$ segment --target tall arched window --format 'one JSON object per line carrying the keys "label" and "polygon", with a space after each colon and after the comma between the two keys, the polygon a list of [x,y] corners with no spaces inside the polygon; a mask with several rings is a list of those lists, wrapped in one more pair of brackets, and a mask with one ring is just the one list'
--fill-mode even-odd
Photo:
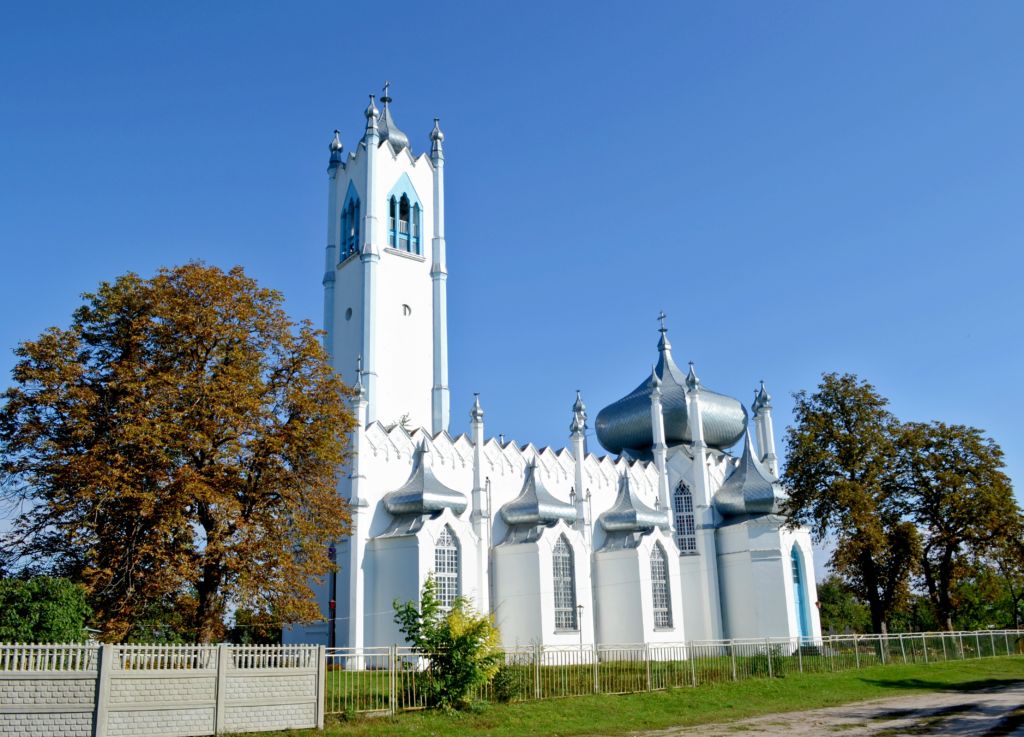
{"label": "tall arched window", "polygon": [[555,626],[556,630],[578,630],[573,556],[573,551],[565,536],[561,535],[553,549],[553,578]]}
{"label": "tall arched window", "polygon": [[671,603],[666,554],[660,543],[656,543],[652,549],[650,559],[654,624],[655,628],[672,628],[672,618]]}
{"label": "tall arched window", "polygon": [[411,237],[412,244],[411,249],[413,253],[422,254],[420,235],[421,209],[418,203],[413,205],[412,210]]}
{"label": "tall arched window", "polygon": [[397,243],[397,230],[398,208],[397,200],[395,196],[391,196],[389,200],[388,243],[389,247],[395,248]]}
{"label": "tall arched window", "polygon": [[798,634],[799,638],[805,638],[810,636],[808,603],[805,589],[803,565],[797,544],[794,544],[791,551],[791,557],[794,603],[797,616]]}
{"label": "tall arched window", "polygon": [[359,219],[360,209],[358,200],[349,198],[342,211],[340,246],[340,261],[358,251],[359,235]]}
{"label": "tall arched window", "polygon": [[692,495],[689,488],[681,481],[673,494],[673,504],[675,520],[676,542],[680,552],[684,554],[697,554],[695,527],[695,519]]}
{"label": "tall arched window", "polygon": [[436,541],[434,575],[436,587],[436,594],[442,608],[446,611],[450,609],[455,599],[459,594],[460,564],[458,543],[450,527],[446,525]]}

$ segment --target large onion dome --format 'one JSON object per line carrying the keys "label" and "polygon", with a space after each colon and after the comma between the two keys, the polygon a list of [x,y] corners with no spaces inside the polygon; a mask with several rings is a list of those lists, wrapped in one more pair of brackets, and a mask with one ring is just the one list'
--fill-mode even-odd
{"label": "large onion dome", "polygon": [[778,481],[758,459],[753,449],[749,431],[746,435],[743,454],[737,467],[714,496],[713,502],[716,509],[723,517],[754,516],[782,513],[784,504],[788,496]]}
{"label": "large onion dome", "polygon": [[686,395],[688,387],[699,393],[704,439],[706,444],[712,448],[725,449],[735,444],[743,435],[747,422],[746,410],[738,400],[703,387],[691,364],[689,374],[684,374],[674,362],[666,328],[662,324],[659,345],[659,359],[652,374],[629,394],[604,408],[597,414],[596,429],[598,438],[603,447],[612,453],[631,451],[642,454],[650,450],[653,444],[653,431],[651,419],[651,397],[655,376],[661,383],[662,405],[667,445],[693,442],[692,430],[689,425]]}
{"label": "large onion dome", "polygon": [[465,495],[447,486],[437,479],[431,467],[430,454],[426,441],[423,441],[415,452],[412,472],[408,480],[398,489],[387,493],[383,500],[385,508],[391,515],[435,515],[446,509],[451,509],[456,516],[465,512],[468,503]]}

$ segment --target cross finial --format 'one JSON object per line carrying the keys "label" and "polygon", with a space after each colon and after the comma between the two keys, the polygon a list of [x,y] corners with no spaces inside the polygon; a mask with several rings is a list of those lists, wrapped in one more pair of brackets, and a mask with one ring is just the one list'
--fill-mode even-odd
{"label": "cross finial", "polygon": [[390,103],[392,99],[389,94],[390,81],[386,80],[384,84],[383,89],[384,94],[381,98],[382,103],[386,106]]}
{"label": "cross finial", "polygon": [[659,327],[660,332],[666,332],[667,328],[665,323],[666,319],[666,315],[664,311],[660,311],[658,317],[659,322],[660,320],[660,329]]}

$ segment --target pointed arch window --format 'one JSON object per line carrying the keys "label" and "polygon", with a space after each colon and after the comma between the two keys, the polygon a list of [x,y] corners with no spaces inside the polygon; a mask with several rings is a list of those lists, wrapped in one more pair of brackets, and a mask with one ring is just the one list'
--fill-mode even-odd
{"label": "pointed arch window", "polygon": [[670,587],[668,575],[668,566],[666,553],[660,543],[656,543],[652,549],[650,558],[651,572],[653,619],[655,628],[662,629],[672,629],[672,617]]}
{"label": "pointed arch window", "polygon": [[794,604],[797,617],[798,637],[805,638],[810,636],[809,614],[804,577],[803,564],[798,547],[795,543],[791,551],[791,558]]}
{"label": "pointed arch window", "polygon": [[565,535],[561,535],[553,548],[553,578],[555,626],[556,630],[577,630],[579,625],[577,615],[573,551]]}
{"label": "pointed arch window", "polygon": [[342,210],[340,248],[340,261],[345,259],[359,250],[359,235],[360,205],[357,198],[349,198]]}
{"label": "pointed arch window", "polygon": [[697,554],[695,527],[695,518],[692,494],[689,489],[684,483],[680,481],[673,496],[673,507],[677,547],[682,554]]}
{"label": "pointed arch window", "polygon": [[400,197],[393,195],[389,198],[389,219],[388,242],[389,247],[412,253],[421,254],[421,209],[419,203],[411,200],[407,194],[403,193]]}
{"label": "pointed arch window", "polygon": [[460,553],[457,539],[450,527],[446,525],[442,530],[435,544],[435,559],[434,574],[436,589],[436,594],[443,610],[450,610],[455,600],[459,596],[460,580]]}

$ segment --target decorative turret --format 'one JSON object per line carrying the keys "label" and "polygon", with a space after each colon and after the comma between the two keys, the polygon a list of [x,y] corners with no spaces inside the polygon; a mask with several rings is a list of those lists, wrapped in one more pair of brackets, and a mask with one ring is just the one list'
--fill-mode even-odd
{"label": "decorative turret", "polygon": [[[743,435],[747,420],[746,411],[738,400],[709,390],[702,385],[691,366],[690,374],[684,374],[674,362],[662,312],[659,318],[662,322],[658,344],[659,358],[652,375],[661,381],[662,402],[666,442],[669,446],[694,442],[697,434],[689,422],[686,395],[687,389],[699,393],[702,415],[704,440],[711,448],[724,449],[735,444]],[[654,442],[650,408],[653,378],[649,377],[628,395],[604,408],[598,413],[596,425],[598,438],[603,446],[613,454],[628,451],[633,455],[642,456],[649,454]]]}
{"label": "decorative turret", "polygon": [[714,506],[723,517],[758,516],[773,514],[781,514],[787,494],[768,469],[757,459],[750,434],[748,431],[745,436],[744,450],[738,466],[728,478],[714,497]]}
{"label": "decorative turret", "polygon": [[381,143],[388,142],[396,155],[403,149],[409,149],[409,137],[397,127],[390,113],[390,104],[393,100],[389,95],[390,82],[385,82],[384,89],[384,95],[380,98],[384,108],[380,115],[379,121],[380,139]]}
{"label": "decorative turret", "polygon": [[602,550],[634,547],[642,536],[657,527],[665,530],[669,529],[670,523],[668,512],[664,509],[652,509],[638,500],[632,491],[628,471],[624,471],[619,479],[617,496],[612,506],[599,517],[598,523],[607,534]]}
{"label": "decorative turret", "polygon": [[573,417],[570,427],[571,435],[584,435],[587,428],[587,416],[586,407],[582,400],[580,391],[576,390],[576,399],[572,407]]}
{"label": "decorative turret", "polygon": [[378,118],[379,112],[375,105],[375,96],[371,94],[369,97],[370,101],[364,113],[367,120],[365,132],[364,136],[364,140],[368,140],[371,136],[379,139]]}
{"label": "decorative turret", "polygon": [[385,508],[392,515],[434,515],[450,508],[456,516],[465,512],[468,503],[465,495],[445,485],[437,479],[431,468],[430,453],[426,440],[423,440],[415,452],[412,472],[410,477],[402,487],[385,495],[383,500]]}
{"label": "decorative turret", "polygon": [[470,418],[472,423],[482,423],[484,418],[484,412],[481,406],[478,393],[474,393],[474,403],[470,412]]}
{"label": "decorative turret", "polygon": [[755,391],[755,398],[752,405],[752,409],[757,435],[757,444],[761,460],[767,467],[774,478],[778,478],[779,473],[778,462],[775,450],[775,443],[772,416],[771,397],[766,390],[764,381],[760,381],[760,389]]}
{"label": "decorative turret", "polygon": [[435,117],[434,124],[429,136],[431,143],[431,157],[435,162],[440,159],[443,159],[443,146],[444,134],[441,130],[439,124],[439,118]]}
{"label": "decorative turret", "polygon": [[342,163],[342,157],[343,145],[340,139],[340,131],[335,129],[333,138],[329,145],[330,157],[329,168],[333,168]]}

